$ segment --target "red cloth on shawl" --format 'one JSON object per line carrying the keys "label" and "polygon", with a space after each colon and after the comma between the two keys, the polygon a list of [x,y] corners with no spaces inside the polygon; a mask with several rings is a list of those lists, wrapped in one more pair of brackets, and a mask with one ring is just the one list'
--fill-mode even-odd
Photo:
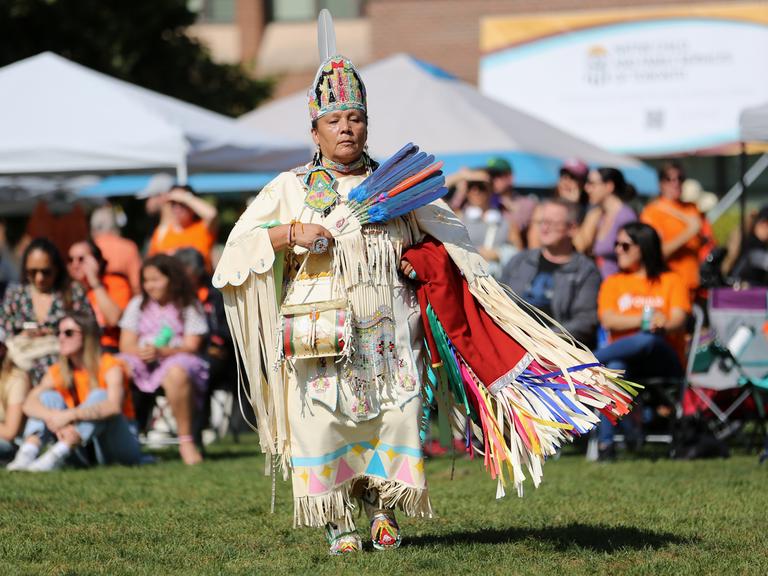
{"label": "red cloth on shawl", "polygon": [[499,379],[516,370],[523,371],[517,367],[526,354],[526,350],[498,326],[472,296],[467,283],[441,243],[432,238],[427,238],[424,242],[410,247],[403,254],[402,258],[411,264],[417,274],[417,291],[428,345],[433,362],[438,362],[439,357],[430,328],[426,312],[427,304],[430,304],[452,344],[482,383],[488,388]]}

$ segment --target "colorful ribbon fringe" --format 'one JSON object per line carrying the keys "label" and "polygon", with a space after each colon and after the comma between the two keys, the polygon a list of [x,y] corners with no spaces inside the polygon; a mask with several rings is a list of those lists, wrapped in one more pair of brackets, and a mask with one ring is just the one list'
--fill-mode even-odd
{"label": "colorful ribbon fringe", "polygon": [[[531,361],[523,372],[494,394],[476,377],[471,368],[452,345],[433,309],[428,305],[427,315],[440,358],[431,360],[438,373],[436,397],[441,398],[440,386],[447,386],[455,406],[460,407],[466,417],[465,440],[468,451],[481,453],[491,477],[499,480],[498,497],[503,496],[506,484],[505,469],[509,472],[520,495],[525,477],[523,467],[527,468],[536,487],[541,479],[541,466],[546,457],[553,455],[564,442],[588,433],[600,422],[595,410],[613,420],[629,412],[633,396],[637,395],[638,386],[617,376],[606,376],[605,384],[597,384],[591,370],[601,366],[597,363],[570,367],[568,378],[560,371],[547,370],[536,361]],[[473,446],[473,439],[482,447]]]}

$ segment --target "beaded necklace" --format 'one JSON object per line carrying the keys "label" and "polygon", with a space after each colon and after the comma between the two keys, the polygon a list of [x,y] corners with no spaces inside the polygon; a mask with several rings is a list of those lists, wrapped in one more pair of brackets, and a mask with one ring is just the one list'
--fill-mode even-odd
{"label": "beaded necklace", "polygon": [[321,159],[321,163],[323,167],[337,172],[343,174],[348,174],[366,167],[366,161],[364,153],[360,158],[349,164],[339,163],[323,157]]}

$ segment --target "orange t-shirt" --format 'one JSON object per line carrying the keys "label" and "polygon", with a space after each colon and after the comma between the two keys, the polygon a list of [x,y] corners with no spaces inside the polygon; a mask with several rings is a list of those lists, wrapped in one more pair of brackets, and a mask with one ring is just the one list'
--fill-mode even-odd
{"label": "orange t-shirt", "polygon": [[119,274],[127,278],[131,286],[132,291],[137,294],[141,292],[140,279],[140,272],[142,261],[136,244],[130,240],[111,233],[101,233],[93,237],[94,241],[100,249],[107,260],[107,274]]}
{"label": "orange t-shirt", "polygon": [[[53,381],[55,390],[61,394],[69,408],[73,408],[81,404],[88,396],[91,390],[88,374],[84,368],[73,370],[73,388],[67,388],[62,377],[60,365],[56,363],[48,369],[48,374]],[[99,388],[106,389],[107,385],[105,378],[106,373],[115,366],[120,367],[123,372],[124,395],[123,402],[123,413],[129,420],[136,419],[128,377],[128,370],[124,362],[109,354],[102,354],[99,365],[99,371],[97,380]]]}
{"label": "orange t-shirt", "polygon": [[[121,310],[125,309],[132,297],[132,291],[128,282],[123,276],[111,274],[107,274],[102,278],[102,282],[110,298],[119,306]],[[103,315],[98,307],[95,293],[93,289],[89,289],[87,293],[87,297],[93,309],[98,323],[102,328],[102,334],[100,342],[103,347],[119,348],[119,342],[120,330],[118,326],[106,327]]]}
{"label": "orange t-shirt", "polygon": [[[701,214],[696,206],[690,203],[677,202],[664,198],[660,198],[649,203],[641,213],[640,221],[653,227],[659,235],[662,243],[669,242],[684,232],[687,227],[686,223],[667,211],[670,209],[701,218]],[[667,259],[667,264],[670,270],[679,274],[689,290],[695,290],[699,285],[699,251],[702,245],[701,235],[697,235],[692,238]]]}
{"label": "orange t-shirt", "polygon": [[[679,275],[673,272],[665,272],[655,281],[634,274],[620,273],[607,277],[601,285],[598,298],[598,315],[602,318],[604,313],[610,311],[628,316],[641,316],[645,305],[649,305],[669,317],[673,308],[679,308],[688,313],[692,310],[689,290]],[[685,333],[677,332],[666,335],[667,340],[683,359],[685,352]],[[609,331],[609,339],[612,343],[617,339],[637,333],[637,329],[621,331]]]}
{"label": "orange t-shirt", "polygon": [[215,236],[204,221],[199,220],[184,229],[176,229],[169,226],[161,238],[159,227],[155,230],[152,236],[148,252],[149,256],[159,253],[172,254],[180,248],[193,248],[199,251],[205,259],[206,269],[211,273],[211,253],[215,240]]}

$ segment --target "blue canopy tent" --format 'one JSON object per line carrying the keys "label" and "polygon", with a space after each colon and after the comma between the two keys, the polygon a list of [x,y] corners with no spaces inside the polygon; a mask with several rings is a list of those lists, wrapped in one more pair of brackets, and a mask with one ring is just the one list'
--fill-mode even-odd
{"label": "blue canopy tent", "polygon": [[[156,187],[159,191],[167,189],[174,180],[170,177],[157,182],[157,175],[148,174],[110,175],[97,183],[82,189],[78,192],[78,196],[86,198],[99,198],[117,196],[149,195],[152,188]],[[244,172],[240,173],[202,173],[189,175],[188,182],[198,193],[208,194],[216,194],[234,192],[256,191],[261,189],[274,177],[276,173],[262,172]]]}

